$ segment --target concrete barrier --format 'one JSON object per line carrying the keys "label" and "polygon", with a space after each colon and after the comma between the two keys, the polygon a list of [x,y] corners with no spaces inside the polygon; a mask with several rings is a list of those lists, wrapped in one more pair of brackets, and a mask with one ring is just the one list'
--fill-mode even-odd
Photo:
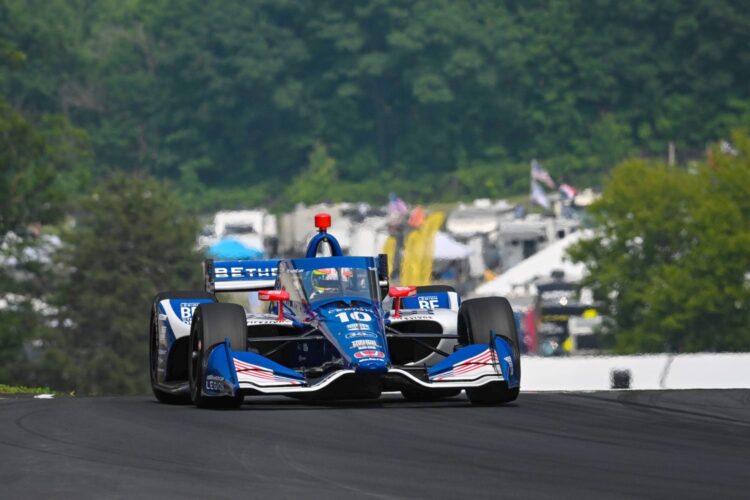
{"label": "concrete barrier", "polygon": [[624,356],[591,356],[556,358],[524,357],[522,361],[522,391],[568,391],[609,390],[611,386],[611,378],[613,370],[626,370],[630,372],[630,388],[643,390],[664,389],[709,389],[750,388],[750,353],[701,353],[695,354],[668,355],[664,354]]}

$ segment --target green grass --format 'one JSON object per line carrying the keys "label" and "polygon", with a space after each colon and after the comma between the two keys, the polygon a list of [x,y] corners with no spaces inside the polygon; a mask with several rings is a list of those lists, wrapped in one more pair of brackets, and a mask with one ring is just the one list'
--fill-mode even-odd
{"label": "green grass", "polygon": [[56,392],[46,387],[36,387],[14,386],[0,384],[0,395],[5,394],[56,394]]}

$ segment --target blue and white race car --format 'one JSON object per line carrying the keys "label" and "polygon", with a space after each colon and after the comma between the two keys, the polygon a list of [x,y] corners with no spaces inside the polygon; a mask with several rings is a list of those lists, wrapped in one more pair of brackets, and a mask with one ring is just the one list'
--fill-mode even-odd
{"label": "blue and white race car", "polygon": [[[159,401],[171,404],[191,401],[200,407],[239,406],[247,395],[279,395],[315,399],[378,398],[383,391],[399,391],[409,400],[432,400],[454,396],[464,390],[472,404],[503,404],[517,399],[521,374],[519,340],[511,307],[506,299],[496,296],[461,301],[451,286],[389,287],[387,257],[344,256],[336,239],[327,232],[331,217],[323,213],[316,216],[317,234],[310,240],[305,258],[255,261],[204,262],[205,292],[164,292],[157,295],[153,304],[150,332],[150,370],[152,390]],[[254,292],[261,301],[271,301],[268,313],[249,313],[240,305],[216,301],[221,292]],[[318,256],[327,244],[330,256]]]}

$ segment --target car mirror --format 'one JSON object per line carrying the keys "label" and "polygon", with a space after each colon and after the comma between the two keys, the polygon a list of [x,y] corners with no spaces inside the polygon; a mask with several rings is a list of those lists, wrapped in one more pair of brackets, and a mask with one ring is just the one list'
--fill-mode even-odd
{"label": "car mirror", "polygon": [[279,302],[278,307],[278,322],[284,322],[283,307],[283,302],[289,300],[290,296],[289,292],[285,290],[262,290],[258,292],[258,296],[259,300],[264,301],[274,301]]}
{"label": "car mirror", "polygon": [[258,292],[258,296],[261,301],[285,301],[289,300],[290,296],[288,291],[284,290],[262,290]]}
{"label": "car mirror", "polygon": [[394,318],[400,318],[400,314],[401,300],[404,297],[410,297],[416,295],[416,286],[398,286],[389,288],[389,295],[395,299],[394,306]]}
{"label": "car mirror", "polygon": [[394,298],[410,297],[416,295],[416,286],[393,286],[395,287],[390,287],[389,291],[389,295]]}

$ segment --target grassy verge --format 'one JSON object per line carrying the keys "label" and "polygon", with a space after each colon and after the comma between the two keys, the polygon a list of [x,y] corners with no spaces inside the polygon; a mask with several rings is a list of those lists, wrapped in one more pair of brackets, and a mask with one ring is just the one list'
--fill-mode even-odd
{"label": "grassy verge", "polygon": [[7,394],[56,394],[56,392],[46,387],[35,387],[15,386],[11,386],[3,384],[0,384],[0,395]]}

